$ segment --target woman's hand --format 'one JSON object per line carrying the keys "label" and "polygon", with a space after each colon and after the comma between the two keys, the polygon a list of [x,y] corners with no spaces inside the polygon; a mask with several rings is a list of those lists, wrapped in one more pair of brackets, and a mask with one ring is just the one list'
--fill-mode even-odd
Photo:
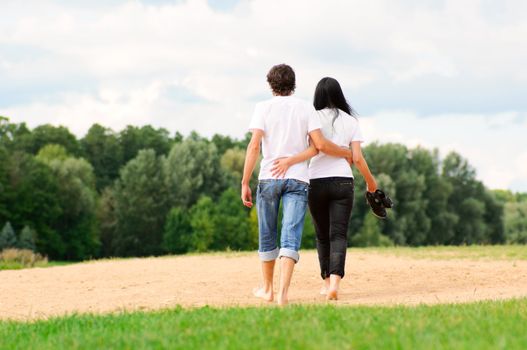
{"label": "woman's hand", "polygon": [[376,191],[378,187],[376,182],[373,178],[369,181],[371,182],[367,182],[367,191],[372,193]]}
{"label": "woman's hand", "polygon": [[272,169],[271,168],[272,176],[278,178],[283,178],[291,165],[290,162],[290,158],[280,158],[276,160],[275,160],[273,164],[273,168]]}

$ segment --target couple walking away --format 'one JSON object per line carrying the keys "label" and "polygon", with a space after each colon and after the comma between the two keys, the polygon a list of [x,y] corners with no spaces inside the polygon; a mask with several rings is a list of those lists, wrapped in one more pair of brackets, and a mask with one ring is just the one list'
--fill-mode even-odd
{"label": "couple walking away", "polygon": [[[252,195],[249,182],[260,153],[261,145],[263,158],[261,162],[256,198],[259,232],[259,256],[262,264],[263,286],[254,290],[254,295],[268,301],[274,301],[273,277],[276,259],[280,257],[280,273],[278,294],[276,298],[279,305],[286,305],[288,301],[288,292],[295,265],[298,261],[305,215],[308,204],[316,231],[316,242],[323,286],[322,292],[330,300],[337,299],[340,280],[344,277],[347,242],[347,233],[354,197],[354,182],[351,166],[353,162],[365,179],[369,193],[377,191],[377,185],[361,152],[361,143],[363,139],[355,113],[346,100],[338,82],[332,78],[323,78],[316,87],[313,104],[292,96],[296,87],[294,71],[289,65],[281,64],[271,68],[266,77],[274,97],[257,104],[249,128],[252,134],[247,150],[241,187],[241,198],[245,206],[252,207]],[[283,215],[279,248],[277,244],[277,231],[280,202],[282,203]]]}

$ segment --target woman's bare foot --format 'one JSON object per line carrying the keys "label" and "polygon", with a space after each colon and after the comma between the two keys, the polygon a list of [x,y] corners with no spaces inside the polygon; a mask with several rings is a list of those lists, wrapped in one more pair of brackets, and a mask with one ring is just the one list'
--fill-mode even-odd
{"label": "woman's bare foot", "polygon": [[333,289],[332,290],[328,290],[326,297],[326,300],[338,300],[338,291]]}
{"label": "woman's bare foot", "polygon": [[263,287],[253,288],[253,295],[258,298],[262,299],[269,302],[273,301],[274,298],[273,291],[271,290],[267,292],[265,290]]}
{"label": "woman's bare foot", "polygon": [[326,296],[326,300],[338,300],[338,291],[340,282],[342,278],[340,275],[332,274],[330,276],[330,286],[328,287],[328,291]]}
{"label": "woman's bare foot", "polygon": [[322,287],[321,286],[320,294],[323,295],[327,295],[328,289],[329,291],[330,283],[330,278],[326,278]]}

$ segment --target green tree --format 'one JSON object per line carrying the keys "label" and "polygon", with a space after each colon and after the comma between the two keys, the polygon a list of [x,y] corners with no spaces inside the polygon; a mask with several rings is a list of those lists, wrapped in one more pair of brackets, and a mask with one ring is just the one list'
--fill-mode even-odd
{"label": "green tree", "polygon": [[[375,143],[365,148],[364,152],[373,173],[379,180],[384,173],[391,179],[394,188],[387,191],[395,202],[395,206],[390,212],[390,219],[383,223],[381,230],[397,244],[405,245],[481,243],[498,243],[504,241],[502,216],[499,201],[487,191],[481,182],[477,180],[475,170],[458,154],[452,151],[441,163],[437,150],[431,151],[418,147],[411,150],[402,145],[392,144],[379,145]],[[368,209],[360,199],[356,204],[353,212],[351,230],[356,227],[362,227],[364,214]],[[365,188],[363,180],[359,175],[356,179],[356,191],[362,195]],[[381,188],[386,189],[382,181],[378,181]]]}
{"label": "green tree", "polygon": [[153,149],[157,155],[166,155],[169,151],[173,142],[168,131],[163,128],[156,129],[149,125],[141,127],[129,126],[119,133],[119,138],[123,154],[123,163],[125,164],[132,159],[136,157],[139,151],[145,149]]}
{"label": "green tree", "polygon": [[10,158],[8,153],[5,147],[0,146],[0,222],[6,222],[10,216],[10,208],[8,204],[8,200],[10,196],[8,192],[12,189],[9,183],[9,170]]}
{"label": "green tree", "polygon": [[244,137],[244,139],[240,140],[234,139],[228,136],[224,136],[222,135],[216,134],[212,137],[211,141],[216,147],[219,155],[222,156],[230,149],[240,149],[245,152],[247,145],[251,139],[252,133],[248,132]]}
{"label": "green tree", "polygon": [[50,167],[60,184],[58,196],[62,210],[60,218],[55,225],[57,231],[62,237],[65,248],[63,258],[70,260],[82,260],[96,255],[100,244],[96,230],[96,200],[95,179],[92,166],[86,160],[81,158],[65,157],[66,150],[60,150],[61,146],[53,145],[47,145],[37,154],[37,159]]}
{"label": "green tree", "polygon": [[527,201],[515,202],[517,201],[512,201],[505,204],[505,229],[506,239],[507,243],[516,244],[527,244]]}
{"label": "green tree", "polygon": [[37,155],[37,159],[46,163],[50,163],[53,161],[57,161],[61,162],[65,160],[70,157],[66,150],[63,146],[56,144],[48,144],[39,150]]}
{"label": "green tree", "polygon": [[20,234],[17,246],[20,249],[28,249],[34,251],[36,250],[35,239],[36,234],[30,227],[26,225],[22,230]]}
{"label": "green tree", "polygon": [[452,184],[445,179],[439,176],[434,176],[427,179],[428,183],[426,197],[428,201],[427,213],[431,219],[431,226],[426,243],[436,245],[443,244],[447,244],[452,241],[455,235],[455,228],[459,220],[459,215],[449,210],[449,198],[453,190]]}
{"label": "green tree", "polygon": [[[178,132],[172,138],[166,129],[129,126],[118,134],[98,124],[93,125],[80,143],[66,128],[43,125],[30,131],[25,124],[11,124],[6,117],[0,117],[0,222],[12,222],[15,228],[33,227],[39,235],[35,237],[38,250],[54,259],[79,259],[96,254],[100,238],[103,255],[145,255],[166,252],[180,253],[190,250],[223,249],[252,249],[257,246],[258,228],[255,208],[248,212],[239,203],[239,186],[249,134],[242,140],[216,134],[210,140],[193,131],[186,139]],[[356,170],[355,187],[356,197],[348,236],[361,244],[386,244],[385,237],[396,244],[405,245],[523,242],[525,221],[520,203],[527,200],[527,195],[508,191],[488,191],[476,177],[475,171],[465,159],[454,151],[441,161],[438,152],[396,144],[373,144],[364,148],[364,154],[380,186],[394,199],[395,207],[389,211],[388,221],[374,222],[364,199],[365,183]],[[314,230],[310,216],[306,215],[302,248],[314,247]],[[143,153],[142,149],[154,149],[154,153]],[[90,163],[78,158],[82,153]],[[257,169],[251,182],[256,182]]]}
{"label": "green tree", "polygon": [[[245,150],[237,147],[225,150],[221,158],[220,162],[222,171],[225,175],[228,187],[232,187],[238,189],[240,186],[241,180],[243,175],[243,171],[245,159]],[[256,166],[253,172],[250,182],[251,186],[255,187],[258,181],[259,167],[259,162],[257,162]]]}
{"label": "green tree", "polygon": [[0,232],[0,252],[4,249],[17,247],[16,246],[17,244],[17,240],[15,232],[10,222],[8,221]]}
{"label": "green tree", "polygon": [[[422,210],[422,200],[420,191],[424,191],[424,177],[410,167],[409,161],[410,155],[407,147],[399,144],[383,144],[373,143],[364,148],[364,154],[373,175],[378,176],[385,174],[386,178],[392,186],[392,189],[386,191],[394,201],[395,205],[390,214],[390,218],[381,230],[396,244],[403,245],[421,241],[422,236],[410,237],[413,233],[408,230],[416,226],[421,226],[421,218],[414,211],[418,208]],[[356,177],[356,189],[361,199],[356,203],[357,213],[352,214],[352,228],[363,227],[363,221],[370,209],[363,198],[366,188],[361,175]],[[379,182],[379,186],[382,190],[384,184]]]}
{"label": "green tree", "polygon": [[190,210],[190,222],[192,229],[192,234],[189,240],[189,250],[201,252],[206,251],[210,248],[213,242],[217,223],[213,218],[216,218],[218,208],[210,197],[202,196]]}
{"label": "green tree", "polygon": [[211,141],[216,147],[218,153],[221,157],[227,150],[237,148],[237,141],[233,139],[229,136],[219,135],[220,134],[216,134],[212,137]]}
{"label": "green tree", "polygon": [[167,176],[166,180],[171,196],[171,200],[174,206],[183,206],[188,208],[194,204],[200,196],[205,195],[215,199],[220,194],[224,187],[225,179],[224,174],[221,170],[217,151],[214,145],[201,140],[196,140],[189,138],[182,142],[175,144],[171,150],[165,162],[165,172]]}
{"label": "green tree", "polygon": [[510,202],[516,202],[516,197],[514,193],[509,190],[505,190],[497,189],[498,190],[494,190],[490,191],[494,194],[494,196],[500,203],[504,204]]}
{"label": "green tree", "polygon": [[426,189],[425,177],[414,171],[408,171],[405,177],[398,183],[397,190],[399,202],[397,208],[398,213],[403,213],[397,218],[399,219],[398,226],[399,232],[405,232],[406,243],[414,246],[421,245],[425,242],[430,226],[430,220],[426,214],[427,200],[423,198],[423,194]]}
{"label": "green tree", "polygon": [[173,139],[174,143],[178,143],[183,141],[184,139],[183,133],[182,135],[178,130],[175,134]]}
{"label": "green tree", "polygon": [[506,236],[504,222],[504,206],[495,196],[492,192],[484,188],[481,194],[480,192],[481,200],[483,201],[485,208],[484,220],[486,228],[486,232],[484,234],[485,238],[483,242],[484,243],[500,244],[506,242]]}
{"label": "green tree", "polygon": [[454,239],[456,244],[472,244],[485,242],[485,238],[484,234],[486,229],[484,220],[483,219],[485,212],[485,207],[484,203],[474,198],[465,198],[458,207],[459,216],[464,219],[459,221],[456,227],[456,235]]}
{"label": "green tree", "polygon": [[80,141],[85,157],[93,166],[96,179],[96,186],[99,191],[112,184],[114,180],[118,178],[120,168],[123,164],[123,151],[117,134],[110,129],[102,126],[98,124],[94,124],[89,130],[85,137]]}
{"label": "green tree", "polygon": [[121,256],[135,256],[156,255],[162,252],[161,244],[166,216],[169,209],[168,196],[165,185],[162,163],[162,158],[156,156],[155,150],[150,149],[139,151],[137,157],[130,161],[121,171],[120,178],[117,180],[114,193],[116,202],[117,230],[114,242],[115,254]]}
{"label": "green tree", "polygon": [[101,245],[101,252],[102,256],[111,256],[115,254],[115,242],[117,231],[117,224],[118,222],[116,210],[116,201],[113,187],[106,187],[102,192],[98,199],[96,215],[97,219],[98,229]]}
{"label": "green tree", "polygon": [[13,151],[16,150],[24,150],[24,140],[30,136],[31,132],[27,127],[25,123],[16,124],[10,123],[8,118],[0,116],[0,146]]}
{"label": "green tree", "polygon": [[225,151],[222,156],[220,162],[222,170],[232,178],[232,185],[238,185],[241,183],[241,179],[243,175],[243,170],[245,159],[245,151],[239,148],[232,148]]}
{"label": "green tree", "polygon": [[188,211],[183,208],[178,207],[174,207],[169,212],[166,220],[163,238],[163,247],[166,252],[179,254],[187,252],[190,248],[192,233],[192,227],[191,225]]}
{"label": "green tree", "polygon": [[216,216],[211,218],[215,225],[214,239],[211,245],[211,249],[218,250],[222,250],[226,248],[237,250],[248,249],[255,249],[254,240],[251,234],[249,216],[249,212],[241,203],[238,192],[232,188],[228,188],[220,197],[217,206]]}
{"label": "green tree", "polygon": [[377,246],[392,246],[393,244],[389,237],[382,234],[379,220],[372,214],[366,214],[363,225],[356,235],[351,238],[351,245],[360,247]]}
{"label": "green tree", "polygon": [[404,158],[398,160],[403,164],[398,164],[394,175],[383,169],[383,172],[388,173],[395,183],[397,203],[393,210],[397,217],[391,237],[393,237],[395,242],[399,244],[420,245],[424,243],[427,237],[431,226],[430,219],[427,214],[428,201],[425,196],[427,189],[427,173],[433,172],[433,161],[428,151],[418,148],[411,150],[402,147],[398,147],[401,157],[404,153]]}
{"label": "green tree", "polygon": [[8,195],[6,199],[10,214],[11,221],[21,226],[30,225],[39,233],[36,243],[38,252],[48,255],[52,259],[63,258],[66,248],[56,228],[62,214],[62,209],[59,197],[60,188],[58,179],[48,165],[36,160],[32,155],[16,151],[11,156],[8,162],[9,177],[8,182]]}
{"label": "green tree", "polygon": [[448,200],[448,212],[454,213],[460,218],[457,222],[454,228],[454,237],[446,244],[469,244],[489,242],[489,240],[486,236],[486,226],[485,217],[486,209],[482,196],[484,192],[484,187],[481,182],[477,181],[475,177],[475,170],[470,166],[468,162],[455,152],[450,152],[443,162],[443,176],[449,183],[452,188],[452,192]]}
{"label": "green tree", "polygon": [[448,182],[441,178],[439,153],[437,149],[430,151],[420,147],[409,150],[409,167],[423,178],[422,189],[423,192],[419,194],[420,200],[415,203],[417,208],[419,219],[414,227],[408,229],[419,232],[419,234],[411,234],[409,241],[414,244],[442,244],[450,239],[454,236],[453,228],[457,221],[457,216],[447,211],[448,199],[453,189]]}
{"label": "green tree", "polygon": [[25,151],[32,154],[36,154],[40,149],[49,144],[55,144],[63,146],[68,154],[75,156],[81,156],[81,148],[79,143],[75,136],[66,127],[60,126],[57,127],[47,124],[36,127],[30,134],[26,134],[21,142]]}

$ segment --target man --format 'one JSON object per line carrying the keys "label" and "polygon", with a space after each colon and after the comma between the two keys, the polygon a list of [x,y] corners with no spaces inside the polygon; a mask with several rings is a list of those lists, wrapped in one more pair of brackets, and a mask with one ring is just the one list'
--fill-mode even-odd
{"label": "man", "polygon": [[[263,286],[253,291],[256,296],[267,301],[274,301],[273,279],[275,260],[280,256],[280,282],[277,299],[278,305],[286,305],[288,301],[288,291],[295,264],[299,259],[299,252],[307,203],[309,180],[307,162],[302,162],[291,166],[282,178],[278,179],[273,177],[272,171],[274,160],[294,155],[308,148],[308,135],[317,150],[333,156],[351,158],[351,151],[340,147],[327,140],[322,136],[320,123],[313,107],[307,102],[292,96],[296,86],[294,70],[289,66],[284,64],[273,66],[266,77],[273,94],[271,99],[257,104],[249,128],[253,132],[247,150],[241,187],[241,198],[245,206],[252,207],[252,195],[249,182],[260,152],[260,144],[262,144],[262,155],[257,192],[257,207],[259,231],[259,256],[262,262]],[[280,202],[282,202],[283,212],[280,249],[277,245],[277,224]]]}

